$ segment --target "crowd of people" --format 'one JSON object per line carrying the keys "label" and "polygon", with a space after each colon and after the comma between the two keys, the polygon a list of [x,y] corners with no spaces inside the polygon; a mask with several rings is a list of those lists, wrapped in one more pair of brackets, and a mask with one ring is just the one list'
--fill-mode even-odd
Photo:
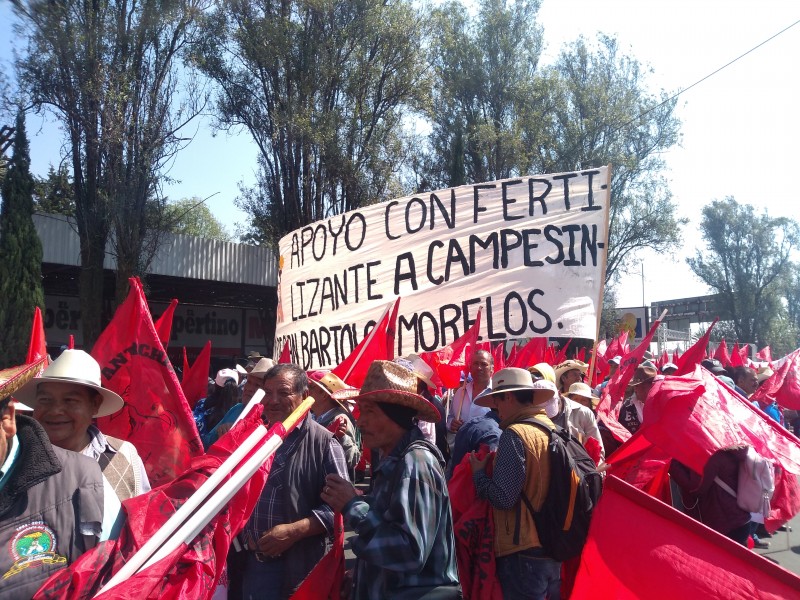
{"label": "crowd of people", "polygon": [[[314,399],[313,407],[277,450],[267,482],[250,518],[229,551],[226,573],[214,597],[275,600],[289,598],[331,547],[338,514],[352,533],[350,544],[357,561],[344,579],[342,597],[362,599],[462,598],[448,485],[456,467],[468,463],[477,496],[491,505],[496,576],[505,599],[561,598],[562,564],[546,554],[533,517],[545,500],[550,485],[549,434],[531,421],[565,429],[581,442],[600,470],[620,442],[597,418],[596,410],[609,378],[592,389],[586,382],[589,365],[576,359],[495,370],[491,352],[473,351],[462,386],[439,395],[432,368],[417,355],[372,363],[360,388],[354,388],[327,369],[307,372],[291,362],[280,364],[254,353],[244,367],[219,370],[192,412],[205,449],[229,430],[257,391],[262,390],[263,419],[269,423],[283,422],[308,396]],[[102,386],[99,364],[82,350],[66,350],[40,374],[21,368],[0,387],[0,576],[0,597],[30,598],[54,571],[64,567],[101,541],[115,537],[123,517],[120,502],[151,490],[144,464],[131,443],[104,435],[93,420],[122,410],[123,398]],[[757,516],[741,509],[717,480],[736,490],[737,467],[747,449],[738,447],[718,452],[700,474],[674,460],[669,471],[682,493],[682,507],[712,528],[744,545],[751,536],[760,548]],[[647,397],[656,378],[678,369],[672,362],[658,367],[649,355],[637,366],[619,410],[619,423],[633,434],[642,425]],[[742,366],[728,373],[718,361],[708,359],[701,365],[746,399],[772,372]],[[758,407],[780,422],[780,408],[771,405]],[[612,377],[622,357],[610,359]]]}

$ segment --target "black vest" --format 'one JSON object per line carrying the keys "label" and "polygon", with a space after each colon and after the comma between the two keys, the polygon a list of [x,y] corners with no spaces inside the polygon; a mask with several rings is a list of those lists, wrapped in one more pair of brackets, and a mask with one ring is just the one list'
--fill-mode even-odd
{"label": "black vest", "polygon": [[97,523],[99,527],[103,519],[103,481],[99,465],[92,459],[51,445],[43,428],[30,417],[16,415],[19,452],[9,479],[0,492],[0,598],[29,599],[54,572],[72,563],[84,552],[96,543],[95,536],[84,536],[80,529],[80,523]]}

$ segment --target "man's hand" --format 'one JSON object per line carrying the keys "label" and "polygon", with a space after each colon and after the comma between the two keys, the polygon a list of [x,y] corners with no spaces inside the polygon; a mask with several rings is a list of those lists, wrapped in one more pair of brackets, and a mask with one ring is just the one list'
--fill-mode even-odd
{"label": "man's hand", "polygon": [[450,432],[455,433],[458,431],[463,424],[463,421],[460,419],[454,418],[450,426]]}
{"label": "man's hand", "polygon": [[299,539],[296,534],[295,527],[291,524],[281,524],[274,527],[262,535],[257,544],[258,550],[267,556],[273,558],[280,556],[294,544]]}
{"label": "man's hand", "polygon": [[321,495],[322,500],[337,512],[341,513],[345,505],[354,497],[358,495],[352,483],[334,474],[330,474],[326,476],[326,482]]}
{"label": "man's hand", "polygon": [[469,460],[470,460],[470,466],[473,473],[484,470],[487,464],[492,457],[492,454],[488,454],[482,459],[478,459],[476,452],[471,452]]}

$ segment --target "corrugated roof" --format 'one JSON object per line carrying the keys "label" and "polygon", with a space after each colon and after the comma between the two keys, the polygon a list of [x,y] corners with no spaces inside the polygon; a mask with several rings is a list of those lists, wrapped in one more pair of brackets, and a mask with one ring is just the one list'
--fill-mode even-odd
{"label": "corrugated roof", "polygon": [[[267,248],[177,234],[165,233],[161,245],[147,273],[195,279],[268,286],[275,287],[277,283],[277,261],[272,251]],[[74,220],[61,215],[36,213],[33,220],[43,246],[43,262],[75,266],[80,266],[80,249],[77,228]],[[107,246],[104,264],[105,268],[113,270],[117,267],[115,258]]]}

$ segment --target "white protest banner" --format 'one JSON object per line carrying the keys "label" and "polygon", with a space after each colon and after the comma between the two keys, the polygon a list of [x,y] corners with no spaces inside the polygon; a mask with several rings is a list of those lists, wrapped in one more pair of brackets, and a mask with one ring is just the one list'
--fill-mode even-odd
{"label": "white protest banner", "polygon": [[610,168],[601,168],[568,173],[530,176],[429,192],[384,202],[315,222],[284,237],[280,242],[280,274],[275,348],[282,348],[288,338],[293,360],[305,369],[332,367],[342,361],[365,335],[394,298],[401,297],[396,333],[397,355],[434,350],[451,343],[474,323],[479,307],[485,307],[481,338],[496,341],[514,338],[544,336],[595,338],[608,243]]}

